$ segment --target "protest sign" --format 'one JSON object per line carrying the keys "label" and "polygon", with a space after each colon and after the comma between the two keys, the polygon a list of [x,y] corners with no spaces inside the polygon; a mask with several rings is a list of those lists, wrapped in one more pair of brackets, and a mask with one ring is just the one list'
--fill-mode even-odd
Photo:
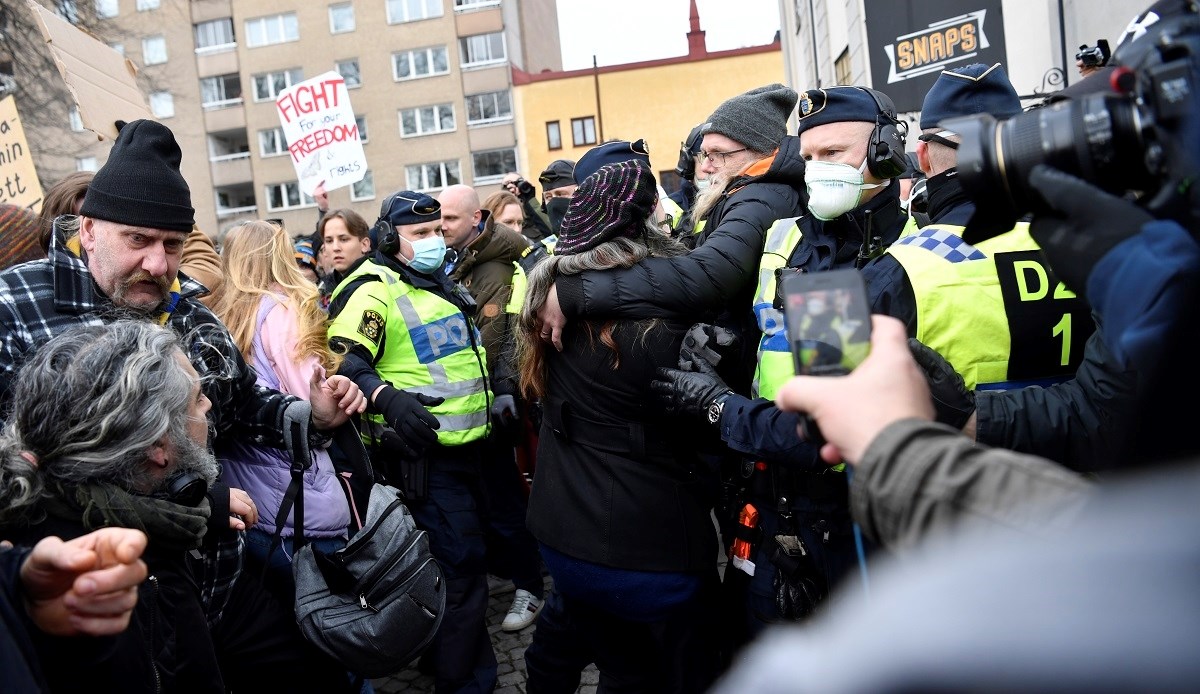
{"label": "protest sign", "polygon": [[42,204],[42,190],[19,117],[14,97],[10,95],[0,101],[0,203],[15,205],[29,208],[36,212],[40,211]]}
{"label": "protest sign", "polygon": [[311,196],[320,183],[329,191],[357,182],[366,175],[367,165],[356,121],[344,80],[338,73],[331,71],[287,88],[277,96],[276,105],[285,137],[301,190]]}
{"label": "protest sign", "polygon": [[28,2],[46,42],[49,46],[54,60],[78,107],[83,126],[103,138],[115,139],[117,135],[115,121],[120,120],[129,121],[154,118],[136,81],[136,68],[133,63],[112,48],[35,2]]}

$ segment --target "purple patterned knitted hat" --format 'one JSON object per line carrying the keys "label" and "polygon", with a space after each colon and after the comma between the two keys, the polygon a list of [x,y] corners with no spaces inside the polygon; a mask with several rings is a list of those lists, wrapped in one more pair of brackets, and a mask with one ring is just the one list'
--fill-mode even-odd
{"label": "purple patterned knitted hat", "polygon": [[554,251],[555,255],[575,254],[594,248],[600,244],[618,237],[637,238],[644,232],[646,221],[653,212],[657,199],[656,181],[649,168],[638,159],[603,166],[583,181],[574,194],[560,228]]}

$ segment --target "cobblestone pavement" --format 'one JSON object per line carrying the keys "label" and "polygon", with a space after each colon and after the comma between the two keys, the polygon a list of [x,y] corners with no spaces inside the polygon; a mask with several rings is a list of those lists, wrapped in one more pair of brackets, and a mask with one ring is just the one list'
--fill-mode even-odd
{"label": "cobblestone pavement", "polygon": [[[498,682],[495,694],[523,694],[526,690],[526,678],[524,658],[524,651],[530,645],[535,627],[531,626],[520,632],[508,633],[501,630],[501,624],[514,595],[510,591],[490,596],[487,617],[487,625],[498,664]],[[389,677],[373,680],[374,689],[381,694],[433,692],[433,676],[420,674],[415,665],[411,668],[401,671]],[[582,694],[595,694],[598,681],[598,673],[593,665],[582,673],[581,685],[578,691]],[[550,579],[546,578],[547,592],[550,586]]]}

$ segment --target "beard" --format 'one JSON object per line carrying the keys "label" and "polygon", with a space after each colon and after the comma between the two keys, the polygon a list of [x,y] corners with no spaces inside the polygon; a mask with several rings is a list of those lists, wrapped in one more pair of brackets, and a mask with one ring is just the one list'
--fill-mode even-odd
{"label": "beard", "polygon": [[158,481],[148,495],[166,499],[171,499],[170,488],[175,481],[186,476],[197,476],[204,480],[206,488],[210,488],[218,477],[220,468],[215,456],[203,445],[196,443],[185,432],[171,437],[175,455],[171,472]]}
{"label": "beard", "polygon": [[[150,315],[161,308],[168,299],[172,281],[164,277],[154,277],[144,271],[139,271],[130,277],[117,283],[113,290],[111,298],[114,305],[138,313]],[[142,282],[148,282],[154,284],[158,289],[159,298],[151,303],[144,302],[134,303],[130,301],[129,294],[132,288]]]}

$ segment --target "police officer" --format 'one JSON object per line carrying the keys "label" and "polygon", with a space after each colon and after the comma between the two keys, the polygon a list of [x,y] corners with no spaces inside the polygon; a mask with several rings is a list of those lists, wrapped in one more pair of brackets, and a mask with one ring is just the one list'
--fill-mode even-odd
{"label": "police officer", "polygon": [[993,65],[975,64],[943,71],[924,100],[917,156],[921,168],[927,173],[928,209],[930,224],[890,245],[885,255],[864,270],[873,312],[895,316],[906,323],[910,335],[942,355],[962,375],[968,388],[1009,388],[1068,379],[1082,362],[1085,344],[1095,327],[1085,304],[1061,284],[1040,253],[1026,223],[1018,223],[1012,230],[972,246],[964,241],[961,233],[976,209],[960,185],[956,166],[959,135],[938,125],[949,118],[987,113],[1001,120],[1022,112],[1018,96],[999,63]]}
{"label": "police officer", "polygon": [[[668,196],[668,201],[673,204],[673,208],[668,208],[675,220],[673,229],[677,234],[688,234],[694,230],[683,228],[690,223],[690,211],[698,193],[707,186],[708,180],[696,178],[703,138],[703,123],[695,126],[689,133],[686,139],[681,143],[675,172],[680,178],[680,189]],[[680,210],[677,218],[673,213],[674,209]],[[663,207],[667,207],[666,200]]]}
{"label": "police officer", "polygon": [[329,337],[334,347],[347,350],[342,370],[370,395],[373,406],[366,424],[368,437],[375,441],[373,462],[391,481],[407,488],[409,506],[418,526],[429,533],[431,549],[446,577],[447,601],[444,620],[425,659],[434,668],[436,691],[491,691],[496,684],[497,668],[485,622],[488,596],[480,511],[480,466],[489,429],[488,410],[492,395],[488,387],[484,348],[474,322],[475,304],[469,293],[441,271],[446,253],[437,200],[420,193],[402,190],[385,199],[376,225],[380,248],[341,282],[331,297]]}
{"label": "police officer", "polygon": [[[769,623],[801,619],[809,615],[847,572],[855,560],[845,475],[820,461],[817,448],[796,438],[797,414],[780,412],[772,402],[778,389],[793,375],[793,364],[776,290],[783,272],[813,272],[859,266],[898,237],[908,219],[899,204],[899,187],[893,180],[905,170],[904,130],[887,95],[858,86],[806,91],[800,98],[799,147],[804,160],[810,215],[777,221],[768,231],[760,264],[753,308],[762,335],[750,398],[734,393],[700,354],[683,354],[691,370],[661,369],[653,387],[668,407],[708,418],[728,447],[745,455],[741,497],[734,505],[734,558],[724,574],[727,594],[736,596],[740,609],[738,622],[732,623],[734,648],[758,633]],[[713,328],[709,344],[722,343],[720,328]]]}

